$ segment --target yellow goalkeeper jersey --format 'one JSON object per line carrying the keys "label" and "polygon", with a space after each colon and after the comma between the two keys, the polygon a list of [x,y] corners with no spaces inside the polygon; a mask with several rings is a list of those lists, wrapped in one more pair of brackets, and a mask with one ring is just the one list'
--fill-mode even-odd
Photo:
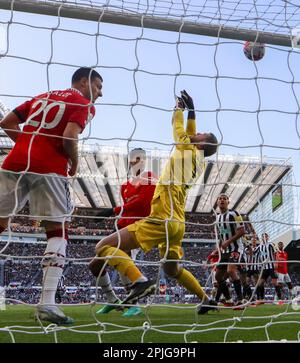
{"label": "yellow goalkeeper jersey", "polygon": [[184,129],[184,119],[182,110],[175,110],[173,116],[173,137],[176,144],[176,147],[165,167],[159,180],[155,190],[151,205],[151,212],[150,217],[161,219],[171,219],[183,222],[185,221],[185,203],[188,189],[192,187],[203,172],[205,167],[203,150],[198,150],[195,145],[191,144],[190,137],[188,137],[196,134],[196,124],[194,119],[188,119],[186,129]]}

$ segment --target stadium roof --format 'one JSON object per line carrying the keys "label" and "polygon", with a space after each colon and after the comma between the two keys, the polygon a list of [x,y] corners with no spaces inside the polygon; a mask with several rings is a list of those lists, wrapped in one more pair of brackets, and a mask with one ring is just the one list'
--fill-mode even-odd
{"label": "stadium roof", "polygon": [[[239,210],[241,214],[247,214],[253,210],[259,202],[283,177],[293,167],[287,159],[275,159],[265,158],[260,163],[260,158],[252,156],[243,156],[219,155],[216,161],[208,159],[205,171],[189,192],[186,205],[186,212],[210,213],[216,206],[217,196],[221,193],[226,193],[230,199],[230,208]],[[127,156],[129,151],[125,148],[83,144],[81,148],[80,166],[77,178],[72,180],[72,186],[77,207],[93,208],[110,207],[121,204],[120,193],[120,186],[127,178]],[[164,165],[170,154],[168,151],[156,150],[147,150],[147,156],[146,169],[153,171],[156,175],[160,175]],[[4,155],[12,145],[8,138],[0,134],[0,158],[3,159]]]}

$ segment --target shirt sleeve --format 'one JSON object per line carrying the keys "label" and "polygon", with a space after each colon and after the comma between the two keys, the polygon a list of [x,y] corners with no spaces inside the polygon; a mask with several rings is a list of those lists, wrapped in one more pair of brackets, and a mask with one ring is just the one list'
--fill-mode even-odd
{"label": "shirt sleeve", "polygon": [[173,118],[173,138],[176,144],[176,148],[181,150],[188,149],[192,149],[194,145],[192,145],[189,137],[185,129],[184,128],[184,122],[183,111],[179,109],[178,109],[174,111]]}
{"label": "shirt sleeve", "polygon": [[27,120],[32,104],[32,100],[29,100],[20,105],[16,108],[13,111],[18,118],[20,119],[21,123],[23,123]]}
{"label": "shirt sleeve", "polygon": [[68,122],[75,123],[76,123],[81,127],[82,131],[82,133],[85,128],[87,123],[91,121],[93,118],[95,114],[95,107],[93,106],[86,105],[84,106],[78,106],[70,116]]}
{"label": "shirt sleeve", "polygon": [[[143,210],[149,206],[153,197],[154,192],[156,185],[154,184],[144,184],[146,185],[141,185],[139,192],[135,197],[127,203],[123,203],[123,213],[130,212],[136,212],[136,216],[138,217],[143,214],[139,211]],[[121,210],[121,206],[118,206],[114,208],[114,213],[119,214]],[[124,199],[123,196],[122,194],[122,198]]]}
{"label": "shirt sleeve", "polygon": [[242,216],[236,211],[235,210],[234,220],[236,224],[236,227],[239,228],[244,228],[244,224]]}
{"label": "shirt sleeve", "polygon": [[196,135],[196,123],[195,119],[188,119],[187,121],[186,132],[188,136],[192,136]]}

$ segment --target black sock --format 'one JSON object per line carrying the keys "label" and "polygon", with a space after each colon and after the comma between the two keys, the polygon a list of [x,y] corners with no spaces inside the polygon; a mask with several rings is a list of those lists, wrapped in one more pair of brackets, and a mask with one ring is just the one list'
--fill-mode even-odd
{"label": "black sock", "polygon": [[220,297],[222,293],[220,286],[218,286],[217,291],[217,293],[215,297],[215,301],[219,302]]}
{"label": "black sock", "polygon": [[258,286],[257,289],[257,296],[258,300],[264,300],[264,286]]}
{"label": "black sock", "polygon": [[237,296],[237,300],[240,301],[243,299],[242,292],[241,283],[239,279],[234,281],[233,282],[234,288]]}
{"label": "black sock", "polygon": [[279,300],[283,299],[282,298],[281,289],[279,286],[275,286],[275,290]]}
{"label": "black sock", "polygon": [[249,300],[252,294],[252,291],[250,285],[246,284],[243,287],[243,297],[248,300]]}
{"label": "black sock", "polygon": [[230,300],[231,297],[230,296],[229,290],[227,285],[226,281],[222,281],[220,284],[220,289],[224,296],[226,300]]}

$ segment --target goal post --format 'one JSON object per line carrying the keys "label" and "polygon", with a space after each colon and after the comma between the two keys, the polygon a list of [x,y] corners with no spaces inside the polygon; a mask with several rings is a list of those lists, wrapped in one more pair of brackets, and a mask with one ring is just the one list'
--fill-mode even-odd
{"label": "goal post", "polygon": [[180,32],[189,34],[200,35],[237,40],[254,41],[274,45],[290,47],[292,43],[293,36],[291,35],[273,33],[259,30],[252,30],[244,28],[232,27],[209,23],[188,21],[179,15],[168,18],[161,16],[156,16],[139,13],[134,13],[127,11],[123,11],[111,10],[110,6],[102,5],[87,6],[58,1],[12,0],[0,0],[0,8],[7,10],[34,13],[42,15],[57,16],[83,20],[92,21],[139,27],[169,31]]}

